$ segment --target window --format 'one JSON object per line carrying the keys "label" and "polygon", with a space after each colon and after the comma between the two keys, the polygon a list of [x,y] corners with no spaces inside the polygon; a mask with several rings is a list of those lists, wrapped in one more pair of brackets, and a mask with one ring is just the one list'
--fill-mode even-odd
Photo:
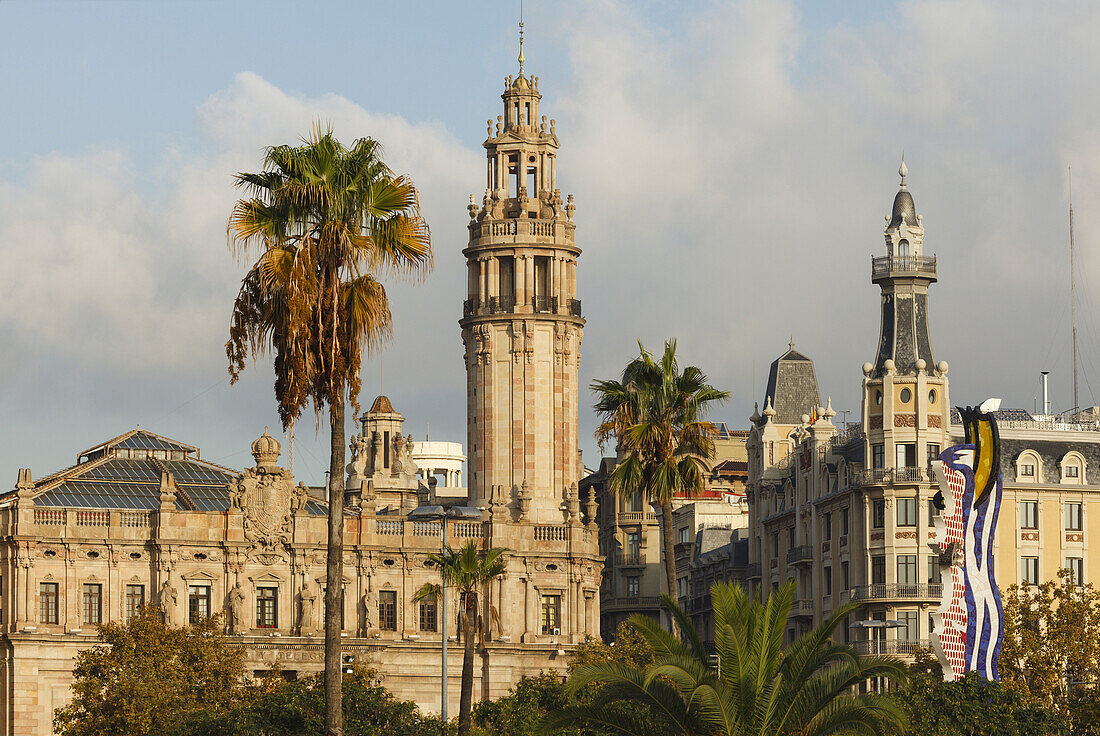
{"label": "window", "polygon": [[908,468],[916,466],[916,445],[911,443],[895,444],[896,455],[895,458],[895,467],[900,468]]}
{"label": "window", "polygon": [[1026,529],[1038,529],[1038,501],[1023,501],[1020,505],[1020,527]]}
{"label": "window", "polygon": [[1072,573],[1074,583],[1081,585],[1085,583],[1084,574],[1084,559],[1081,557],[1067,557],[1065,567],[1069,569]]}
{"label": "window", "polygon": [[681,577],[677,579],[677,598],[686,598],[689,593],[688,577]]}
{"label": "window", "polygon": [[420,631],[434,632],[437,631],[437,625],[438,611],[436,599],[424,599],[419,602],[419,607]]}
{"label": "window", "polygon": [[902,404],[908,404],[912,398],[912,394],[910,388],[903,388],[900,393],[900,400]]}
{"label": "window", "polygon": [[827,512],[824,516],[824,540],[832,540],[832,514]]}
{"label": "window", "polygon": [[145,592],[144,585],[136,584],[128,584],[126,587],[126,619],[128,620],[140,614],[141,609],[145,604]]}
{"label": "window", "polygon": [[39,602],[40,603],[39,622],[45,624],[57,624],[59,620],[58,615],[59,605],[58,607],[59,587],[59,583],[40,583]]}
{"label": "window", "polygon": [[897,509],[897,525],[900,527],[913,527],[917,525],[917,498],[900,498],[896,499]]}
{"label": "window", "polygon": [[83,619],[83,624],[93,625],[101,623],[102,586],[98,584],[85,583],[83,587],[82,605]]}
{"label": "window", "polygon": [[1037,585],[1039,577],[1039,557],[1021,557],[1021,580],[1024,585]]}
{"label": "window", "polygon": [[885,499],[874,499],[872,502],[872,527],[876,529],[884,528],[885,524]]}
{"label": "window", "polygon": [[897,582],[901,585],[913,585],[917,583],[917,555],[898,555],[897,560]]}
{"label": "window", "polygon": [[795,529],[792,527],[788,529],[788,551],[795,549]]}
{"label": "window", "polygon": [[630,497],[630,512],[642,512],[642,497],[640,491],[634,491]]}
{"label": "window", "polygon": [[899,630],[899,639],[909,642],[914,642],[919,640],[918,624],[918,611],[900,611],[898,621],[904,625]]}
{"label": "window", "polygon": [[1020,465],[1020,475],[1024,477],[1028,477],[1030,478],[1035,476],[1035,465],[1032,463],[1026,463]]}
{"label": "window", "polygon": [[542,595],[541,622],[542,634],[560,634],[560,615],[561,599],[560,595]]}
{"label": "window", "polygon": [[942,570],[939,561],[939,555],[932,555],[928,557],[928,581],[930,585],[937,585],[942,583]]}
{"label": "window", "polygon": [[678,531],[678,542],[681,544],[685,544],[689,542],[689,531],[688,527],[681,527]]}
{"label": "window", "polygon": [[192,585],[189,587],[188,610],[188,622],[193,625],[208,617],[210,610],[210,586]]}
{"label": "window", "polygon": [[845,561],[841,563],[841,580],[842,590],[846,591],[850,588],[849,566],[849,562]]}
{"label": "window", "polygon": [[392,590],[384,590],[379,592],[379,602],[378,621],[380,630],[391,631],[396,631],[397,627],[396,614],[397,608],[396,595],[396,591]]}
{"label": "window", "polygon": [[832,595],[832,568],[829,566],[823,568],[823,579],[824,595]]}
{"label": "window", "polygon": [[772,557],[778,557],[780,553],[779,550],[779,533],[775,531],[772,535],[772,544],[773,550]]}
{"label": "window", "polygon": [[873,469],[883,469],[885,466],[885,444],[876,444],[872,446]]}
{"label": "window", "polygon": [[849,534],[850,526],[850,508],[844,508],[842,512],[841,521],[841,534],[845,536]]}
{"label": "window", "polygon": [[851,617],[847,616],[842,624],[843,628],[843,642],[847,644],[851,642]]}
{"label": "window", "polygon": [[934,517],[938,515],[938,509],[936,508],[934,500],[930,498],[927,502],[928,528],[934,527]]}
{"label": "window", "polygon": [[277,607],[278,589],[275,587],[261,587],[257,589],[257,628],[266,629],[273,629],[278,627],[277,616]]}
{"label": "window", "polygon": [[930,444],[926,445],[927,464],[930,468],[932,462],[939,459],[940,451],[940,444]]}
{"label": "window", "polygon": [[633,576],[627,576],[625,580],[626,588],[626,596],[638,596],[640,593],[640,577],[635,575]]}
{"label": "window", "polygon": [[1075,465],[1066,465],[1065,468],[1065,474],[1067,478],[1079,478],[1079,467]]}
{"label": "window", "polygon": [[632,560],[637,560],[640,556],[640,532],[634,531],[627,533],[627,557]]}
{"label": "window", "polygon": [[886,558],[883,554],[871,557],[871,584],[885,584],[886,580]]}
{"label": "window", "polygon": [[1064,504],[1065,516],[1065,528],[1069,531],[1080,531],[1082,528],[1082,504],[1078,502],[1070,502]]}

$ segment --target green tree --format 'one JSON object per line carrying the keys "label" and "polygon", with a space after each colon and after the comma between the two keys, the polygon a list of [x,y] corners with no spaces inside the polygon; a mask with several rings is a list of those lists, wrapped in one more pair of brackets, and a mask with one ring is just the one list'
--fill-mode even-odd
{"label": "green tree", "polygon": [[[318,676],[287,682],[276,676],[249,684],[243,689],[238,707],[226,712],[201,711],[182,721],[166,736],[314,736],[322,732],[325,716],[325,700],[322,677]],[[344,677],[342,690],[344,730],[350,736],[443,736],[454,731],[443,726],[438,719],[422,716],[414,702],[398,700],[381,685],[376,673],[370,669],[358,667]]]}
{"label": "green tree", "polygon": [[905,736],[1047,736],[1061,733],[1062,720],[1052,711],[1039,705],[1026,703],[1018,692],[996,681],[988,681],[973,671],[957,681],[945,682],[938,662],[921,649],[910,666],[908,682],[894,693],[908,717],[909,723]]}
{"label": "green tree", "polygon": [[78,654],[73,672],[73,701],[55,712],[54,729],[64,736],[106,736],[111,733],[138,736],[167,733],[182,719],[204,712],[223,714],[236,705],[244,674],[241,650],[227,644],[221,633],[221,623],[218,616],[184,628],[171,628],[163,623],[157,609],[148,607],[125,623],[106,623],[98,627],[100,644]]}
{"label": "green tree", "polygon": [[667,591],[672,595],[677,591],[673,531],[673,499],[678,496],[691,496],[704,488],[708,461],[714,458],[715,426],[704,419],[711,405],[729,399],[730,393],[711,387],[705,374],[696,366],[689,366],[680,372],[676,356],[676,340],[668,340],[659,362],[639,343],[640,355],[625,367],[621,380],[596,380],[591,387],[597,394],[595,409],[601,421],[595,435],[602,450],[613,437],[623,458],[611,475],[608,485],[612,492],[627,496],[638,491],[647,502],[661,509],[661,535]]}
{"label": "green tree", "polygon": [[1100,696],[1100,592],[1091,584],[1080,585],[1074,582],[1072,570],[1062,569],[1057,579],[1047,581],[1038,586],[1011,586],[1003,597],[1005,635],[999,661],[999,675],[1004,684],[1020,693],[1026,702],[1050,708],[1065,718],[1072,734],[1100,734],[1100,709],[1095,705]]}
{"label": "green tree", "polygon": [[[491,736],[543,736],[545,732],[542,722],[548,714],[572,706],[589,704],[598,692],[599,686],[594,684],[577,692],[569,692],[561,676],[555,673],[542,673],[536,677],[523,677],[510,691],[508,695],[493,701],[485,701],[475,705],[472,716],[473,724]],[[616,663],[624,666],[643,669],[652,663],[654,653],[644,638],[627,623],[622,621],[616,631],[613,644],[589,637],[569,656],[568,667],[570,672],[587,665]],[[568,728],[561,732],[563,736],[615,736],[616,732],[594,723]]]}
{"label": "green tree", "polygon": [[[478,614],[478,600],[484,593],[490,581],[502,575],[506,566],[502,556],[507,550],[495,548],[480,552],[476,541],[471,539],[456,550],[446,545],[443,554],[428,557],[438,567],[447,584],[459,593],[462,617],[460,631],[464,644],[458,729],[460,736],[470,733],[471,723],[473,683],[473,666]],[[426,583],[414,594],[414,600],[438,599],[443,591],[438,584]]]}
{"label": "green tree", "polygon": [[[690,620],[668,595],[662,599],[683,632],[683,641],[645,616],[635,615],[628,619],[654,650],[654,663],[643,670],[616,663],[598,663],[579,667],[568,681],[571,693],[598,682],[602,687],[590,705],[567,707],[548,718],[550,728],[595,723],[617,733],[634,735],[737,736],[824,736],[846,734],[883,734],[895,732],[904,722],[903,714],[890,695],[857,692],[869,678],[885,678],[902,683],[907,671],[895,657],[861,657],[849,646],[831,641],[835,630],[858,606],[850,604],[837,608],[819,627],[782,648],[782,639],[796,587],[793,582],[770,594],[765,603],[753,599],[737,585],[718,583],[711,590],[715,621],[715,660],[710,657]],[[624,710],[610,706],[624,703],[641,707]]]}
{"label": "green tree", "polygon": [[[363,351],[377,348],[392,330],[387,292],[375,274],[422,276],[431,266],[430,233],[419,211],[416,188],[409,179],[394,174],[383,162],[379,142],[360,138],[348,149],[327,132],[316,131],[301,145],[268,147],[262,172],[237,174],[236,183],[251,195],[237,202],[227,224],[230,247],[244,256],[256,248],[260,254],[244,278],[233,308],[227,354],[232,382],[238,379],[248,356],[274,351],[275,393],[285,430],[311,402],[318,418],[327,407],[330,424],[329,506],[327,580],[342,579],[343,552],[345,437],[344,414],[347,400],[358,410],[359,370]],[[341,734],[340,636],[342,588],[329,585],[325,597],[325,650],[326,734]]]}

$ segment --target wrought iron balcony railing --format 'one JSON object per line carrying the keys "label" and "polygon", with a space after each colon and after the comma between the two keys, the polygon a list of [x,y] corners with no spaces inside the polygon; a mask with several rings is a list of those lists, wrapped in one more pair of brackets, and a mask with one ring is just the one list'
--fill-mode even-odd
{"label": "wrought iron balcony railing", "polygon": [[907,273],[924,274],[932,276],[936,276],[936,256],[884,256],[882,257],[872,257],[872,277],[876,278],[888,276],[892,273],[906,274]]}
{"label": "wrought iron balcony railing", "polygon": [[905,600],[939,600],[942,596],[942,584],[936,583],[896,583],[892,584],[873,584],[853,587],[850,594],[850,601]]}
{"label": "wrought iron balcony railing", "polygon": [[537,313],[556,313],[558,306],[558,298],[555,296],[532,296],[532,310]]}
{"label": "wrought iron balcony railing", "polygon": [[790,549],[787,554],[787,563],[789,564],[801,562],[812,561],[813,557],[813,547],[809,545],[804,545]]}

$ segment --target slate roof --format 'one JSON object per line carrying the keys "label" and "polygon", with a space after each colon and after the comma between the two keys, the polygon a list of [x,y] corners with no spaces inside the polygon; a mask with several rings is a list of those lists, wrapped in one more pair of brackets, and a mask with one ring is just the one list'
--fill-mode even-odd
{"label": "slate roof", "polygon": [[[169,472],[175,481],[177,491],[176,506],[179,511],[225,512],[231,507],[227,486],[239,472],[201,459],[197,448],[142,430],[132,430],[80,453],[77,464],[35,482],[34,501],[35,506],[129,510],[152,510],[159,507],[161,473]],[[311,500],[306,503],[306,512],[314,515],[327,515],[327,508],[323,502]],[[10,500],[14,494],[9,492],[0,501]]]}
{"label": "slate roof", "polygon": [[774,421],[779,424],[789,425],[800,423],[802,414],[809,414],[813,408],[821,405],[820,396],[815,370],[812,360],[791,347],[790,350],[771,363],[765,399],[762,406],[767,406],[767,397],[771,397],[776,414]]}

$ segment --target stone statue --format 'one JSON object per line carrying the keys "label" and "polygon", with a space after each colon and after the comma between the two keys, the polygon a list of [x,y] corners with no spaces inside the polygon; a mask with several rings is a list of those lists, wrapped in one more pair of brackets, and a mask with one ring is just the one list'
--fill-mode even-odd
{"label": "stone statue", "polygon": [[350,447],[352,454],[352,461],[349,469],[351,474],[355,476],[364,477],[366,473],[366,469],[369,457],[368,453],[369,443],[367,439],[360,434],[356,434],[351,438]]}
{"label": "stone statue", "polygon": [[247,626],[245,619],[245,607],[246,595],[238,580],[234,586],[229,595],[230,629],[233,634],[241,635],[245,633]]}
{"label": "stone statue", "polygon": [[173,626],[177,625],[176,617],[177,599],[177,594],[175,588],[166,579],[160,590],[159,597],[159,605],[162,612],[164,623],[169,626]]}
{"label": "stone statue", "polygon": [[303,586],[300,593],[301,605],[300,634],[313,633],[315,628],[314,623],[314,610],[316,599],[316,595],[307,582]]}
{"label": "stone statue", "polygon": [[382,451],[383,453],[381,433],[375,430],[372,434],[371,446],[372,448],[372,472],[377,474],[383,467]]}
{"label": "stone statue", "polygon": [[490,628],[490,639],[500,640],[503,635],[503,629],[498,610],[494,605],[490,604],[489,609],[489,616],[490,620],[489,624]]}
{"label": "stone statue", "polygon": [[393,457],[391,461],[391,466],[392,470],[395,475],[399,474],[403,472],[403,462],[406,450],[405,451],[406,442],[405,437],[398,433],[394,436],[393,445]]}

